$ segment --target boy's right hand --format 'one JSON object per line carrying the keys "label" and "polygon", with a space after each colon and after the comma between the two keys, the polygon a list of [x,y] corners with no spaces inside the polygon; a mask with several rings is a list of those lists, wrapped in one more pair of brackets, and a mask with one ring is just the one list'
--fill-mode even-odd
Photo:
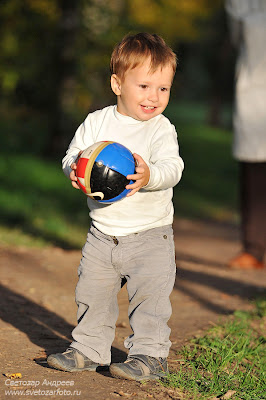
{"label": "boy's right hand", "polygon": [[80,151],[77,158],[75,162],[71,164],[71,168],[72,170],[69,176],[73,187],[77,189],[81,189],[80,188],[77,183],[76,168],[77,170],[77,162],[79,157],[82,153],[82,151]]}

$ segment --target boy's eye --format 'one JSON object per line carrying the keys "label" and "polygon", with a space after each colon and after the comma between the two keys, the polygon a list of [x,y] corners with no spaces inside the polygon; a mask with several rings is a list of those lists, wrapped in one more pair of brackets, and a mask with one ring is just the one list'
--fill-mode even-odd
{"label": "boy's eye", "polygon": [[168,88],[163,87],[162,86],[161,91],[164,92],[168,91]]}
{"label": "boy's eye", "polygon": [[141,87],[139,88],[145,89],[149,86],[148,85],[143,84],[139,85]]}

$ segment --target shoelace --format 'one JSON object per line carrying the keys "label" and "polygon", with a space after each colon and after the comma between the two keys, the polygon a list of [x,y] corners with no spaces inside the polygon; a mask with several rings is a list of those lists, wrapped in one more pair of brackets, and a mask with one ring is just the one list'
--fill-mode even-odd
{"label": "shoelace", "polygon": [[134,358],[130,358],[126,360],[125,363],[129,363],[133,365],[134,366],[138,366],[140,361],[141,360],[138,360]]}
{"label": "shoelace", "polygon": [[64,352],[61,354],[67,354],[73,351],[74,350],[70,348],[68,349]]}

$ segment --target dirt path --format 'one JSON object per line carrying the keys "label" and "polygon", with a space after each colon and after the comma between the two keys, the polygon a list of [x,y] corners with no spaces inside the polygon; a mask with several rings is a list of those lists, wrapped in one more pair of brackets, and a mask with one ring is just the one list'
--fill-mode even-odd
{"label": "dirt path", "polygon": [[[35,249],[0,246],[1,285],[0,356],[1,373],[0,382],[0,399],[64,399],[101,400],[125,398],[140,400],[145,399],[180,399],[177,391],[163,389],[159,383],[142,384],[134,382],[113,379],[107,371],[75,373],[68,373],[54,370],[48,367],[45,361],[46,354],[65,350],[71,340],[70,333],[76,322],[76,306],[74,300],[74,291],[77,280],[76,268],[80,258],[80,251],[64,251],[58,248]],[[214,323],[220,318],[237,309],[246,309],[250,307],[248,299],[265,290],[266,271],[239,271],[226,268],[226,261],[239,250],[238,232],[236,228],[212,223],[177,220],[174,225],[178,271],[175,288],[171,297],[173,309],[173,314],[170,321],[172,346],[169,359],[170,368],[174,367],[176,349],[184,344],[186,340]],[[130,332],[127,315],[128,300],[125,287],[119,294],[120,313],[117,323],[117,330],[113,348],[113,361],[124,360],[127,356],[122,342]],[[21,373],[23,378],[13,381],[4,374]],[[11,394],[12,389],[21,390],[20,395],[18,392]]]}

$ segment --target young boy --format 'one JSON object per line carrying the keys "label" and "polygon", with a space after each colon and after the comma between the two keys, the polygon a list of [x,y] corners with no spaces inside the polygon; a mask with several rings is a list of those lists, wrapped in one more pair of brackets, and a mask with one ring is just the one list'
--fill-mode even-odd
{"label": "young boy", "polygon": [[80,151],[99,141],[115,141],[121,143],[132,151],[137,164],[135,174],[127,176],[135,182],[127,186],[131,191],[126,198],[119,202],[108,205],[100,204],[88,197],[88,205],[92,222],[82,254],[82,258],[78,270],[79,279],[76,289],[76,300],[78,307],[78,324],[72,333],[74,340],[64,354],[51,354],[46,361],[51,367],[66,371],[95,371],[99,365],[110,365],[111,359],[111,347],[115,334],[115,325],[118,315],[117,295],[121,287],[121,279],[126,277],[129,300],[129,320],[133,333],[125,341],[125,347],[130,350],[127,360],[123,363],[115,363],[110,366],[111,376],[134,380],[157,379],[168,373],[167,358],[171,343],[169,339],[170,330],[167,323],[172,311],[169,297],[174,285],[176,266],[172,226],[173,218],[172,189],[180,180],[183,169],[183,162],[180,156],[175,128],[162,113],[168,104],[171,87],[176,67],[176,56],[160,36],[144,33],[126,36],[114,49],[111,60],[111,87],[117,98],[117,106],[110,106],[90,114],[78,129],[63,160],[63,171],[71,179],[73,187],[77,188],[76,167],[75,161]]}

